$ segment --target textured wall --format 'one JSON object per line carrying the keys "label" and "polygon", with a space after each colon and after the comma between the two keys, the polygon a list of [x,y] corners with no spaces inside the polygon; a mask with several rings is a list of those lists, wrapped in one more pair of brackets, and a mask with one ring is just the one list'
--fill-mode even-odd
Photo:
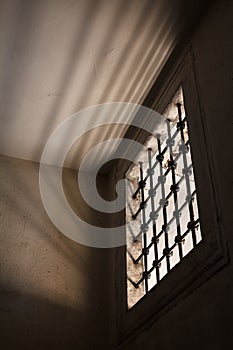
{"label": "textured wall", "polygon": [[[107,284],[109,280],[107,261],[110,250],[88,248],[72,241],[59,232],[51,223],[42,205],[39,191],[38,174],[38,164],[4,156],[0,156],[0,212],[1,218],[0,241],[0,313],[1,349],[108,349],[108,338],[110,334],[108,330],[111,326],[109,315],[108,288]],[[67,184],[74,180],[72,172],[67,170],[65,176]],[[74,198],[71,204],[75,205]]]}

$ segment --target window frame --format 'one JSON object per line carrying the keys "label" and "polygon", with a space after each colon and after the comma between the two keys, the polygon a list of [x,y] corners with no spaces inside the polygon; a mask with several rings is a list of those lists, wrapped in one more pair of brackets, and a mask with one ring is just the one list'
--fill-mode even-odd
{"label": "window frame", "polygon": [[[214,177],[214,164],[204,112],[198,92],[198,83],[196,79],[192,51],[190,46],[183,55],[177,58],[171,57],[154,85],[145,101],[146,105],[162,114],[178,87],[182,85],[190,139],[196,186],[202,236],[202,241],[167,274],[158,285],[152,288],[148,294],[143,297],[128,311],[127,306],[126,256],[126,246],[116,248],[116,289],[117,301],[116,305],[117,321],[117,341],[118,345],[127,343],[140,332],[151,326],[155,322],[172,307],[180,302],[226,264],[229,260],[219,213],[217,189],[216,181]],[[143,142],[144,135],[141,131],[136,134],[136,140]],[[123,169],[122,164],[118,166],[118,171]],[[123,216],[120,221],[124,222]]]}

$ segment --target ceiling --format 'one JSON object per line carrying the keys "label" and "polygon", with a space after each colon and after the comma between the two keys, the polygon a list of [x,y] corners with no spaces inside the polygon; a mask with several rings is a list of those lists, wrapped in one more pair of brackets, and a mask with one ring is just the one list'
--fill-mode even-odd
{"label": "ceiling", "polygon": [[[84,108],[107,102],[126,102],[141,103],[170,55],[181,35],[189,23],[189,17],[184,15],[188,11],[184,7],[185,1],[119,0],[0,0],[0,41],[1,45],[0,60],[0,153],[29,160],[40,161],[43,149],[51,133],[63,121],[73,114]],[[78,157],[98,142],[106,139],[110,135],[119,137],[125,132],[110,125],[104,129],[98,128],[93,134],[78,142],[74,154]],[[65,166],[74,167],[73,155]],[[192,13],[200,10],[193,5]]]}

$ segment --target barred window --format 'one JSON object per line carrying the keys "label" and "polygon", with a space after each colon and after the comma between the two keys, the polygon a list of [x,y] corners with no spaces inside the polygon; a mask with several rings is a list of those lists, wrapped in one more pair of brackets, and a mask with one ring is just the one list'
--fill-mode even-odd
{"label": "barred window", "polygon": [[147,142],[148,150],[142,161],[139,161],[138,165],[132,165],[127,174],[128,184],[126,196],[127,200],[126,216],[127,228],[127,237],[131,237],[127,244],[127,290],[128,308],[130,308],[160,283],[163,278],[180,262],[185,264],[185,257],[202,239],[201,235],[194,173],[188,129],[188,119],[186,115],[182,87],[180,87],[164,112],[166,120],[166,133],[161,135],[155,135]]}

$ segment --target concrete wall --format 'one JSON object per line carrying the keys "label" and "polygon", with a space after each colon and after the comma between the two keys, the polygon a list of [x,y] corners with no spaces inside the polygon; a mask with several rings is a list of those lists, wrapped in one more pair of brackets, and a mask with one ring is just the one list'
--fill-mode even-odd
{"label": "concrete wall", "polygon": [[[86,247],[72,241],[59,232],[50,221],[43,207],[39,192],[38,171],[38,164],[0,155],[0,212],[1,218],[0,241],[0,309],[1,349],[109,349],[109,344],[111,323],[108,293],[108,264],[109,250]],[[66,170],[65,178],[69,184],[74,180],[72,171]]]}
{"label": "concrete wall", "polygon": [[[233,224],[232,215],[233,184],[232,179],[232,144],[233,126],[232,119],[233,101],[232,97],[233,85],[233,54],[232,37],[233,27],[232,23],[233,7],[232,1],[218,1],[203,20],[193,36],[191,41],[194,58],[194,65],[198,91],[202,113],[205,121],[205,129],[209,142],[208,146],[213,156],[214,178],[214,186],[218,194],[220,211],[219,220],[223,226],[225,237],[227,241],[229,253],[232,257],[233,244],[232,231]],[[181,350],[192,349],[207,349],[218,350],[233,346],[232,322],[233,318],[233,270],[231,262],[221,270],[164,315],[151,327],[146,331],[140,333],[127,346],[123,346],[123,350],[138,349],[177,349]]]}

